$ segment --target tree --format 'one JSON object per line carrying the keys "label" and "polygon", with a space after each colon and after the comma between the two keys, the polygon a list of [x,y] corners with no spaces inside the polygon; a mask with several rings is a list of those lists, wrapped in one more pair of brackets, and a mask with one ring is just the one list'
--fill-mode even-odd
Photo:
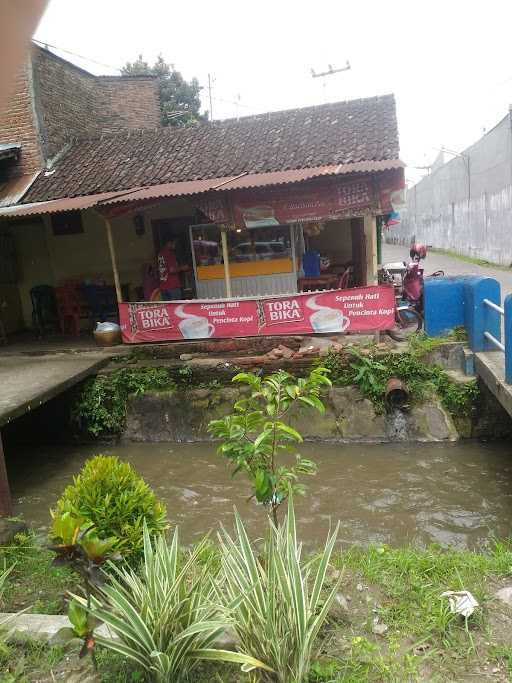
{"label": "tree", "polygon": [[133,62],[127,62],[121,70],[122,75],[128,76],[145,75],[157,76],[159,81],[160,101],[162,120],[162,125],[183,126],[193,124],[206,119],[206,115],[200,113],[201,102],[200,95],[201,86],[196,78],[186,81],[180,72],[175,69],[174,65],[167,63],[160,54],[152,66],[139,55],[138,59]]}

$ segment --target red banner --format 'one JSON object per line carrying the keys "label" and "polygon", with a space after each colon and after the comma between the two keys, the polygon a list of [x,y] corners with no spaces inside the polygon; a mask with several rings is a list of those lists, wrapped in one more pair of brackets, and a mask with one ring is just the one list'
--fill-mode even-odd
{"label": "red banner", "polygon": [[394,198],[398,196],[405,186],[403,168],[385,170],[378,173],[346,177],[330,177],[292,184],[271,186],[235,191],[229,195],[232,211],[228,206],[228,198],[211,193],[197,198],[194,202],[197,207],[215,223],[233,223],[239,227],[254,228],[280,224],[334,220],[353,215],[362,215],[366,210],[385,213],[393,210]]}
{"label": "red banner", "polygon": [[201,300],[170,302],[159,302],[123,303],[119,305],[120,318],[124,343],[136,343],[194,339],[325,333],[362,332],[391,329],[394,325],[395,300],[393,287],[384,285],[268,298],[229,300]]}
{"label": "red banner", "polygon": [[328,181],[321,184],[307,184],[284,187],[264,188],[235,194],[233,198],[234,220],[236,225],[249,228],[292,223],[331,220],[344,216],[347,212],[361,210],[374,206],[372,182],[369,177],[359,179],[341,182]]}

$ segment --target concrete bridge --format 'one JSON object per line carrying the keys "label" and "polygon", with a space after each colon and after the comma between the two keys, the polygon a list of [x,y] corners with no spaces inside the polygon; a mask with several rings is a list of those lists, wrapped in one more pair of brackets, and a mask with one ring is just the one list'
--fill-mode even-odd
{"label": "concrete bridge", "polygon": [[474,354],[474,372],[487,386],[510,416],[512,417],[512,294],[508,294],[501,306],[501,292],[500,283],[493,278],[473,276],[454,277],[427,281],[425,285],[425,327],[427,334],[436,335],[449,331],[458,326],[464,326],[468,334],[469,345]]}
{"label": "concrete bridge", "polygon": [[23,353],[3,352],[0,356],[0,516],[9,516],[12,511],[11,499],[2,443],[1,429],[11,421],[35,409],[91,375],[97,373],[116,353],[110,349],[87,352],[48,353],[40,352]]}

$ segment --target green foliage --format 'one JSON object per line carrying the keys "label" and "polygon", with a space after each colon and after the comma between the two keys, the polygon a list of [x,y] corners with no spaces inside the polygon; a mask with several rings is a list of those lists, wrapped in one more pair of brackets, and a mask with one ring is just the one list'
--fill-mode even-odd
{"label": "green foliage", "polygon": [[452,414],[459,417],[468,417],[473,413],[475,404],[479,396],[479,388],[476,380],[463,384],[454,383],[450,381],[446,374],[441,374],[438,381],[437,390],[441,398],[443,406]]}
{"label": "green foliage", "polygon": [[409,350],[402,353],[378,353],[376,349],[371,347],[362,351],[349,347],[347,351],[340,353],[332,351],[322,360],[322,365],[329,369],[333,384],[340,386],[356,385],[364,396],[371,400],[379,412],[383,411],[385,390],[388,380],[395,377],[405,382],[409,391],[412,402],[420,402],[432,395],[438,394],[444,407],[455,416],[470,416],[473,410],[479,394],[477,382],[457,383],[451,379],[448,373],[439,366],[429,365],[422,360],[424,355],[446,341],[430,338],[420,333],[411,339]]}
{"label": "green foliage", "polygon": [[[233,476],[242,470],[246,473],[253,487],[253,496],[264,505],[277,525],[277,509],[286,498],[290,490],[300,494],[304,494],[304,486],[298,481],[300,476],[314,474],[317,468],[312,461],[302,458],[296,451],[296,445],[303,440],[299,432],[289,426],[284,420],[292,406],[301,404],[323,413],[325,409],[320,397],[321,389],[331,385],[326,368],[315,368],[307,378],[296,378],[282,370],[263,378],[251,373],[239,373],[232,381],[247,384],[251,392],[249,396],[238,401],[234,406],[235,412],[221,419],[210,421],[209,431],[223,442],[217,451],[234,464]],[[280,462],[280,455],[291,452],[295,457],[295,465],[288,467]]]}
{"label": "green foliage", "polygon": [[384,393],[385,387],[383,380],[387,372],[387,368],[385,364],[377,360],[373,356],[361,354],[357,349],[351,347],[350,352],[355,360],[350,365],[354,372],[353,380],[354,384],[358,385],[363,394],[371,397],[375,400]]}
{"label": "green foliage", "polygon": [[78,517],[80,528],[93,526],[95,537],[84,538],[85,542],[91,542],[86,550],[91,553],[103,552],[105,543],[119,551],[128,562],[135,562],[141,557],[143,548],[142,528],[145,521],[151,534],[157,534],[167,527],[165,506],[156,497],[152,490],[128,463],[124,463],[114,456],[99,455],[88,460],[81,471],[64,491],[52,513],[53,521],[51,532],[51,537],[58,540],[64,538],[64,543],[68,542],[70,529]]}
{"label": "green foliage", "polygon": [[17,534],[10,544],[0,549],[0,564],[13,567],[8,581],[4,584],[3,611],[8,612],[15,612],[28,607],[34,613],[56,614],[62,612],[64,591],[74,586],[75,576],[70,570],[64,567],[54,567],[53,562],[53,555],[46,547],[42,547],[40,540],[31,532]]}
{"label": "green foliage", "polygon": [[64,648],[60,646],[49,646],[47,642],[41,640],[31,639],[21,642],[17,639],[11,641],[0,653],[0,683],[33,683],[43,681],[56,681],[54,674],[55,669],[64,658],[66,653]]}
{"label": "green foliage", "polygon": [[168,371],[164,368],[140,367],[142,368],[122,368],[109,374],[98,375],[86,381],[72,411],[72,419],[80,429],[87,432],[95,437],[113,435],[120,433],[124,427],[126,416],[126,408],[129,395],[139,395],[152,390],[171,390],[175,387],[175,383]]}
{"label": "green foliage", "polygon": [[[439,597],[444,590],[470,590],[481,604],[485,604],[488,591],[485,578],[497,576],[510,576],[512,569],[512,546],[508,543],[497,543],[486,553],[479,553],[467,550],[444,550],[436,546],[421,550],[413,547],[393,548],[386,546],[371,546],[366,549],[352,547],[335,557],[335,562],[340,566],[360,572],[368,582],[383,588],[387,597],[379,612],[381,619],[391,627],[406,632],[412,637],[438,639],[448,644],[462,637],[467,644],[464,623],[449,611],[446,602]],[[479,612],[475,612],[474,619],[478,620]]]}
{"label": "green foliage", "polygon": [[231,616],[241,652],[264,662],[275,673],[270,678],[262,671],[262,679],[285,683],[301,683],[307,680],[317,645],[317,637],[326,619],[339,587],[339,580],[325,596],[323,591],[329,564],[339,527],[327,538],[325,545],[314,563],[301,560],[301,544],[297,538],[293,499],[290,494],[286,523],[279,527],[271,523],[262,552],[257,552],[251,544],[240,516],[235,511],[236,537],[232,538],[225,529],[219,536],[222,551],[225,580],[224,590],[219,593],[227,614]]}
{"label": "green foliage", "polygon": [[151,67],[140,54],[138,59],[131,63],[127,62],[121,71],[122,75],[128,76],[137,75],[152,75],[158,77],[160,93],[160,101],[162,124],[180,127],[193,124],[205,119],[200,113],[201,102],[200,97],[201,88],[197,79],[193,78],[189,82],[185,80],[180,72],[175,69],[173,65],[166,62],[160,54],[156,61]]}
{"label": "green foliage", "polygon": [[101,589],[101,602],[93,600],[92,614],[107,625],[119,640],[97,637],[98,644],[131,660],[161,683],[177,683],[187,679],[200,660],[224,661],[243,664],[248,671],[263,665],[252,657],[211,647],[228,624],[218,618],[219,613],[215,599],[215,587],[210,576],[208,563],[198,567],[197,558],[204,548],[201,543],[181,559],[178,542],[178,529],[174,531],[172,541],[169,546],[163,536],[156,538],[153,545],[147,527],[144,525],[144,560],[140,574],[125,568],[116,568],[110,583]]}

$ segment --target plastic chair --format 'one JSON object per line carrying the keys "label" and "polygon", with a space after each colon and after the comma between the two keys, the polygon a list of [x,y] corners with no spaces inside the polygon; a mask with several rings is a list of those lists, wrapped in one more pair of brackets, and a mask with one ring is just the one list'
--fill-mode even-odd
{"label": "plastic chair", "polygon": [[0,344],[6,344],[8,343],[6,327],[3,318],[3,312],[7,307],[7,302],[3,301],[0,301]]}
{"label": "plastic chair", "polygon": [[341,275],[338,284],[338,289],[345,289],[350,288],[353,284],[353,268],[349,265]]}
{"label": "plastic chair", "polygon": [[105,285],[85,284],[80,287],[85,301],[90,311],[91,322],[105,322],[109,318],[114,318],[117,322],[118,316],[118,310],[115,292],[113,287]]}
{"label": "plastic chair", "polygon": [[30,295],[32,306],[32,323],[33,327],[41,338],[44,335],[48,327],[57,328],[57,311],[55,293],[54,288],[49,285],[36,285],[30,289]]}
{"label": "plastic chair", "polygon": [[82,307],[82,302],[79,295],[79,291],[77,287],[67,285],[58,287],[55,289],[57,305],[57,309],[60,328],[62,334],[69,334],[76,336],[80,336],[80,322]]}

